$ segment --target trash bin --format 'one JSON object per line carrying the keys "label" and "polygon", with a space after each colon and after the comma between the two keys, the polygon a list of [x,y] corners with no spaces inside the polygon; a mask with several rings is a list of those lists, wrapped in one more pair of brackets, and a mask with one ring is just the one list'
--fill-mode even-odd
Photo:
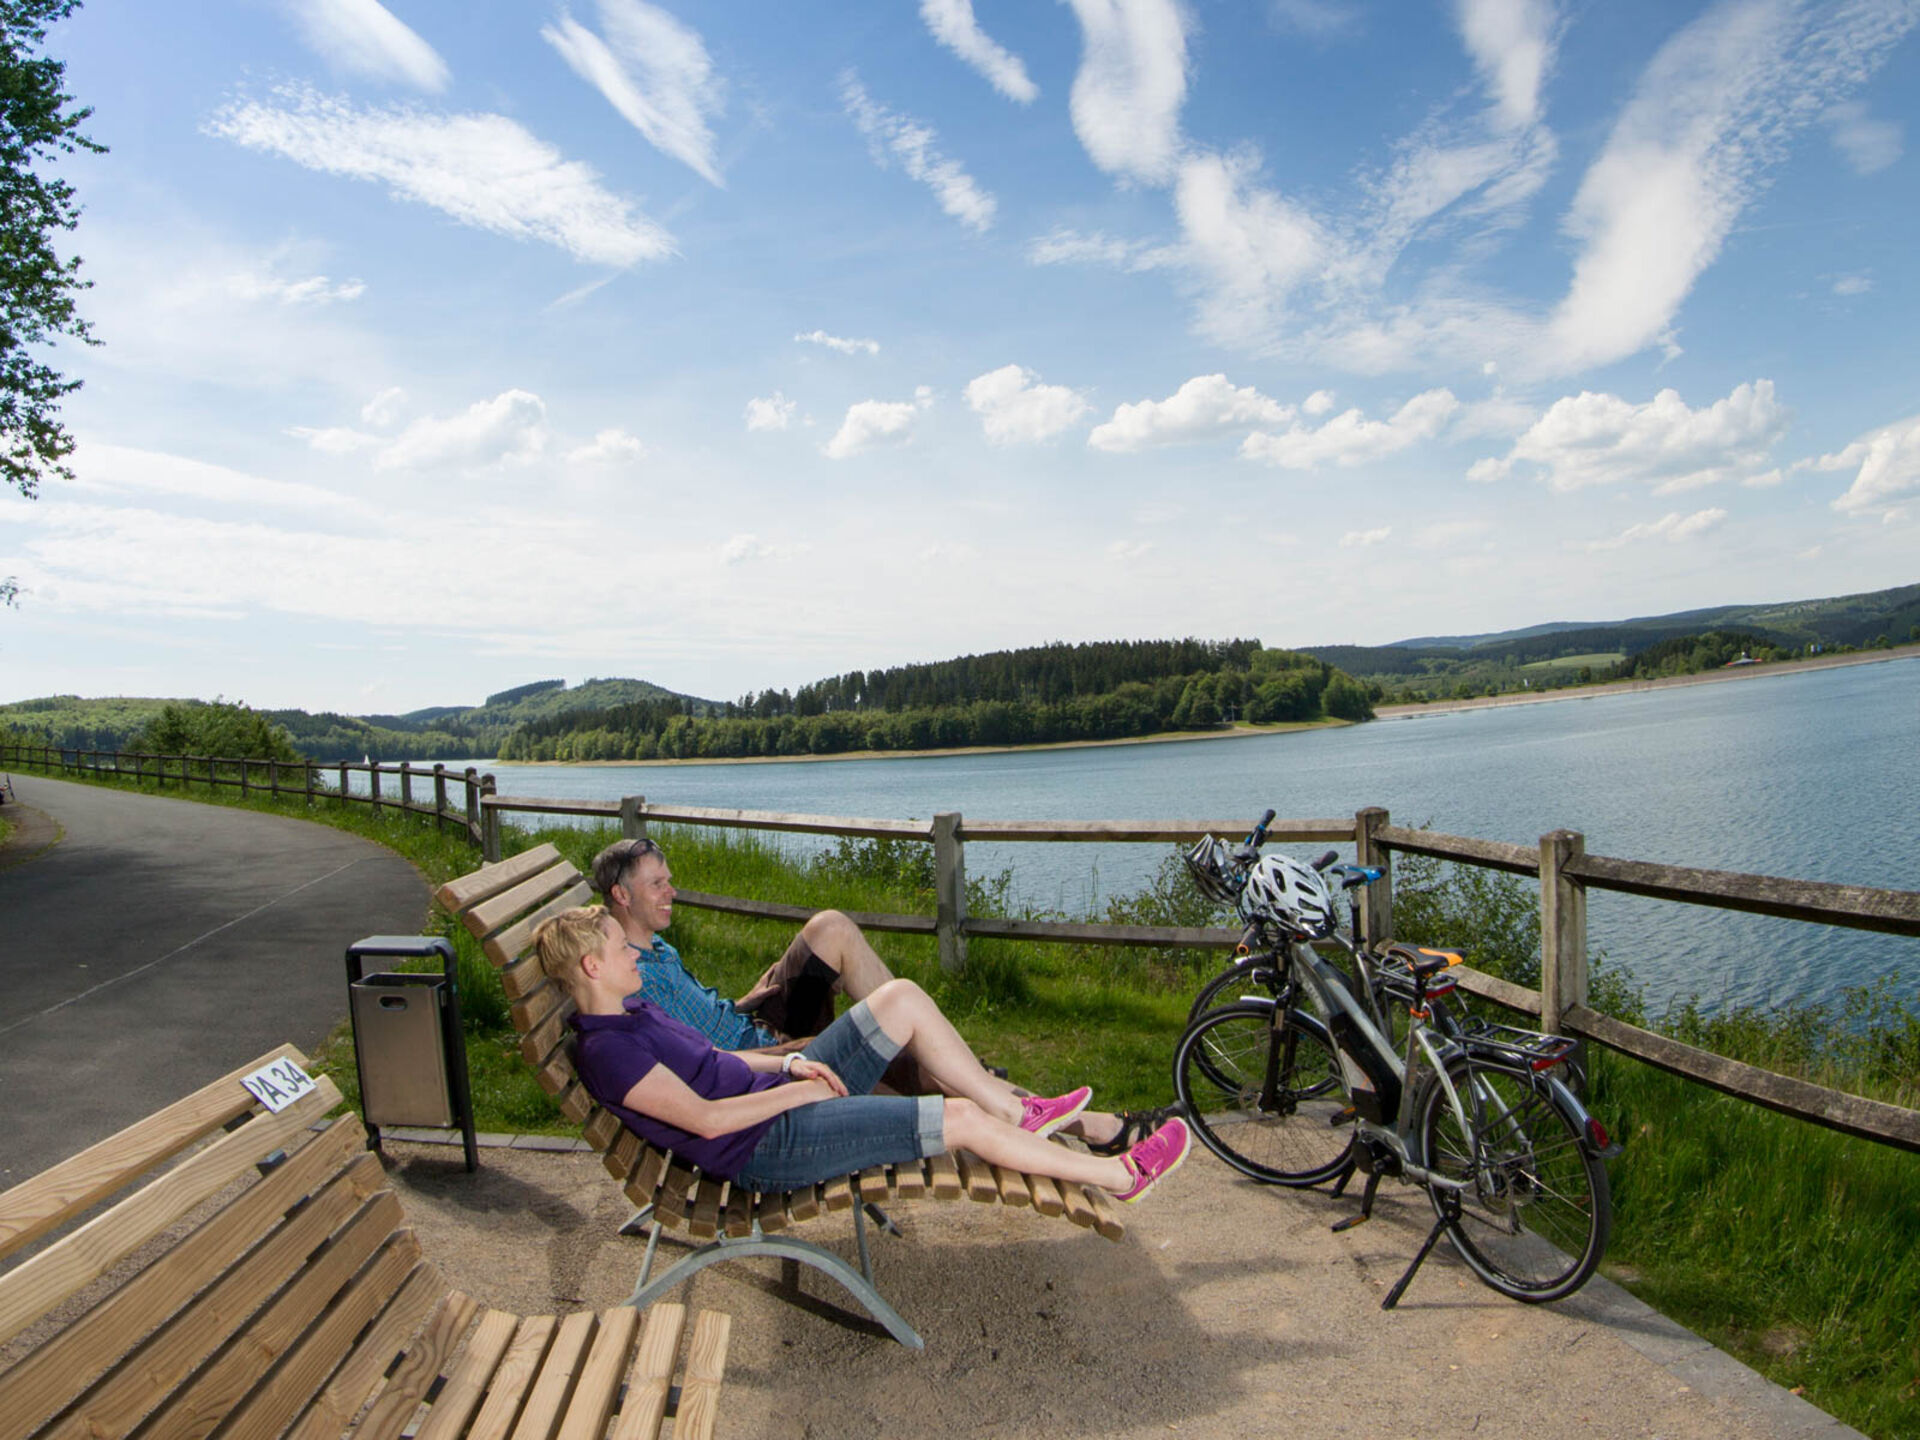
{"label": "trash bin", "polygon": [[[415,1126],[461,1130],[467,1171],[477,1170],[477,1145],[458,999],[457,964],[453,947],[445,938],[420,936],[371,936],[349,947],[346,953],[350,1008],[363,1111],[371,1149],[379,1149],[381,1126]],[[366,960],[440,959],[442,972],[363,972]]]}
{"label": "trash bin", "polygon": [[443,1031],[446,984],[440,975],[381,972],[369,975],[351,984],[350,999],[364,1115],[367,1123],[379,1126],[405,1125],[450,1128],[456,1123],[449,1091]]}

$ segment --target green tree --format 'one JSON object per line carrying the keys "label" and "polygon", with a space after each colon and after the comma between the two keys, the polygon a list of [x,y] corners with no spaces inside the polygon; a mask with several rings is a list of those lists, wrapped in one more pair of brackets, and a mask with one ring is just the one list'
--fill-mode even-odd
{"label": "green tree", "polygon": [[137,737],[134,747],[147,753],[202,756],[223,759],[294,760],[299,758],[285,729],[244,704],[216,700],[212,702],[168,703]]}

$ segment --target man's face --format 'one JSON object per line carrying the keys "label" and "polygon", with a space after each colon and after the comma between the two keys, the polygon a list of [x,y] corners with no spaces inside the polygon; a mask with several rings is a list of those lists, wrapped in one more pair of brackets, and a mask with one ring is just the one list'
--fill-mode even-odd
{"label": "man's face", "polygon": [[662,854],[650,853],[641,856],[633,865],[619,888],[625,892],[627,912],[645,931],[656,933],[665,929],[671,922],[672,904],[675,893],[669,869]]}

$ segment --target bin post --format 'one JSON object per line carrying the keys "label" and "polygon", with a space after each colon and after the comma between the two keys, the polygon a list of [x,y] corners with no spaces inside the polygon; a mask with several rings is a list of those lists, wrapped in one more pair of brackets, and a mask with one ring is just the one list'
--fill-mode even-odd
{"label": "bin post", "polygon": [[[478,1170],[477,1138],[470,1091],[458,995],[457,965],[454,947],[446,938],[421,936],[369,936],[348,947],[345,957],[351,1000],[353,986],[362,980],[366,959],[423,959],[437,956],[442,962],[443,982],[439,989],[438,1019],[450,1108],[462,1133],[467,1172]],[[364,1109],[366,1068],[359,1025],[354,1026],[355,1059],[361,1075]],[[379,1150],[379,1125],[369,1119],[366,1124],[369,1148]]]}

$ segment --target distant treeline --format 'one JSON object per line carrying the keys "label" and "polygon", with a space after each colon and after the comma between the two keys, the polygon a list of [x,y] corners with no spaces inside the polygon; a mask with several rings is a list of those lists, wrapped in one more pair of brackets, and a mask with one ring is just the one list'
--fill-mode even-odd
{"label": "distant treeline", "polygon": [[501,760],[617,760],[727,758],[1016,745],[1134,737],[1167,731],[1211,729],[1229,721],[1272,722],[1371,718],[1372,692],[1357,680],[1307,655],[1262,649],[1256,641],[1184,641],[1045,646],[875,672],[853,672],[788,691],[751,694],[704,718],[673,702],[646,702],[531,721],[515,730],[500,746]]}
{"label": "distant treeline", "polygon": [[1758,662],[1770,662],[1790,658],[1792,652],[1752,633],[1736,631],[1715,631],[1702,635],[1677,637],[1654,644],[1614,666],[1607,672],[1606,679],[1647,678],[1691,674],[1724,667],[1743,658]]}

